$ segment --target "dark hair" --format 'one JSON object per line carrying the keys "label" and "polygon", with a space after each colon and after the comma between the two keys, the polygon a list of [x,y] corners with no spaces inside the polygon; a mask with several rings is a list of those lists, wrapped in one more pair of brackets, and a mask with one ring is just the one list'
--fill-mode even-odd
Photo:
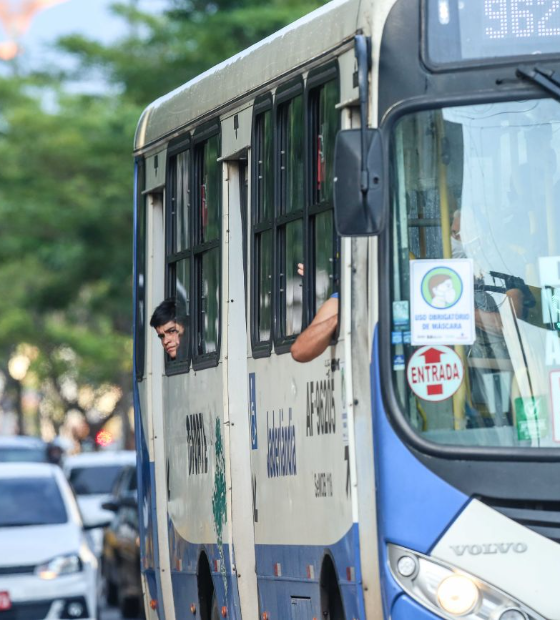
{"label": "dark hair", "polygon": [[428,286],[430,293],[432,293],[432,289],[435,287],[448,280],[451,279],[450,275],[442,274],[436,274],[431,277],[428,282]]}
{"label": "dark hair", "polygon": [[153,312],[150,322],[150,326],[155,328],[166,324],[171,321],[178,322],[183,325],[184,323],[184,319],[178,315],[176,301],[172,298],[168,298],[159,304]]}

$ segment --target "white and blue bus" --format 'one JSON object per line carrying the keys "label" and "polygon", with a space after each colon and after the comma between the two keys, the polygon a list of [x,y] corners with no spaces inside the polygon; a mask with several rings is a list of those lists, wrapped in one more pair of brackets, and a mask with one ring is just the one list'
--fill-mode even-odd
{"label": "white and blue bus", "polygon": [[[147,617],[151,620],[263,620],[376,619],[560,620],[560,163],[560,0],[336,0],[217,66],[150,105],[141,117],[135,139],[135,391],[142,562]],[[304,364],[293,360],[290,348],[326,302],[338,298],[335,326],[325,350]],[[149,320],[156,306],[171,298],[183,333],[175,356],[166,355]]]}

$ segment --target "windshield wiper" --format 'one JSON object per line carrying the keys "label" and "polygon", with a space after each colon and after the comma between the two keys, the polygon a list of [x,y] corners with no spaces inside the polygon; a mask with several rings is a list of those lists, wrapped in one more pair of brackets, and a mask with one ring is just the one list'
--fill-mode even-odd
{"label": "windshield wiper", "polygon": [[43,523],[33,522],[23,522],[21,523],[12,522],[8,523],[0,523],[0,529],[2,528],[17,527],[24,527],[31,526],[44,525]]}
{"label": "windshield wiper", "polygon": [[517,76],[530,81],[539,86],[554,96],[558,100],[560,101],[560,82],[553,78],[555,72],[551,70],[545,70],[535,66],[532,71],[527,71],[519,67],[516,71]]}

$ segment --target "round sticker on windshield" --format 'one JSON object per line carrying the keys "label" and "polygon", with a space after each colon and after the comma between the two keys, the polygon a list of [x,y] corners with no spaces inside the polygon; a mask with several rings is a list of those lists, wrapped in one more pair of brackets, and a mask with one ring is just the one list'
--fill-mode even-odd
{"label": "round sticker on windshield", "polygon": [[444,309],[449,308],[456,304],[461,297],[463,290],[463,284],[459,275],[452,269],[448,267],[437,267],[427,272],[424,277],[421,284],[421,293],[425,302],[432,307],[438,309]]}

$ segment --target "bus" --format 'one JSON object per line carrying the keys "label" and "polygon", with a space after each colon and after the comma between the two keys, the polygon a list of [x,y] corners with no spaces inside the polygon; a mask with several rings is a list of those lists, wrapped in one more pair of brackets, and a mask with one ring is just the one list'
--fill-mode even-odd
{"label": "bus", "polygon": [[[556,0],[334,0],[154,102],[142,114],[135,137],[135,346],[134,361],[142,567],[146,612],[149,620],[259,620],[379,619],[560,620],[560,466],[560,74],[560,3]],[[337,299],[334,325],[324,350],[303,364],[290,355],[294,341],[321,323],[313,319],[331,299]],[[165,353],[149,320],[164,299],[176,308],[172,323],[182,326],[175,355]]]}

